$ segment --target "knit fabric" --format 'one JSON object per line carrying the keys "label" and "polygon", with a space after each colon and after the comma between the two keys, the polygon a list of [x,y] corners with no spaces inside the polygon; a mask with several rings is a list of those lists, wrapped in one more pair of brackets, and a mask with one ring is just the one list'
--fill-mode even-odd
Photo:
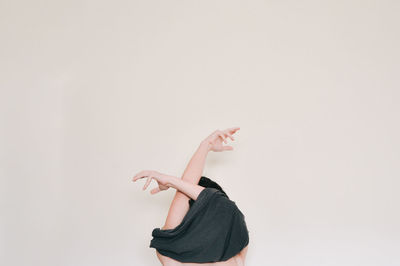
{"label": "knit fabric", "polygon": [[235,202],[231,200],[223,193],[217,189],[208,187],[202,190],[179,225],[172,229],[164,229],[157,228],[153,229],[152,234],[153,238],[150,243],[150,247],[155,249],[161,254],[169,257],[181,262],[204,263],[211,262],[225,261],[238,254],[249,242],[249,232],[247,228],[244,215],[237,206]]}

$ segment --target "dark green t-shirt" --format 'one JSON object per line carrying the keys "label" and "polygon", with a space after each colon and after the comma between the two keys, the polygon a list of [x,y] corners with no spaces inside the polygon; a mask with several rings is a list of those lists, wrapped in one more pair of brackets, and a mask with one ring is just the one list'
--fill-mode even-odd
{"label": "dark green t-shirt", "polygon": [[239,209],[234,201],[232,201],[223,193],[219,190],[214,188],[204,188],[200,193],[179,225],[172,229],[165,229],[155,228],[152,233],[153,238],[150,243],[150,247],[156,249],[161,254],[169,257],[181,262],[204,263],[211,262],[226,261],[240,252],[249,242],[249,232],[247,228],[244,215]]}

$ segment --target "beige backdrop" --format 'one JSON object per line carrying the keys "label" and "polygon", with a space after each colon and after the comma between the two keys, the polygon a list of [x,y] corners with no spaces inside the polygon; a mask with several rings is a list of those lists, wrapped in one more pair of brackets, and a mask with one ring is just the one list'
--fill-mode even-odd
{"label": "beige backdrop", "polygon": [[149,248],[152,229],[163,225],[174,190],[154,195],[140,191],[144,182],[132,183],[130,178],[139,170],[150,169],[180,176],[200,141],[214,130],[235,126],[241,126],[232,152],[210,154],[204,173],[220,183],[245,214],[250,234],[250,245],[247,265],[302,266],[340,265],[387,266],[400,264],[399,164],[400,158],[399,96],[400,24],[399,1],[73,1],[5,1],[0,4],[1,166],[1,266],[104,266],[159,265],[154,249]]}

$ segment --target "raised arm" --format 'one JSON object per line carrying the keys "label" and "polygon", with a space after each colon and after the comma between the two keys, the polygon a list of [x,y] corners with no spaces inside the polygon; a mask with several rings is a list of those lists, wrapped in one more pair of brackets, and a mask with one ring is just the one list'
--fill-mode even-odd
{"label": "raised arm", "polygon": [[[168,184],[178,186],[176,185],[182,184],[181,188],[178,187],[169,209],[168,214],[163,229],[170,229],[176,227],[182,220],[189,209],[189,199],[195,197],[197,198],[198,193],[203,189],[198,183],[202,175],[207,155],[209,151],[219,152],[229,150],[233,150],[233,146],[224,146],[223,143],[227,143],[226,137],[234,140],[232,135],[241,128],[237,127],[233,127],[222,131],[218,130],[215,131],[202,141],[189,162],[183,174],[181,181],[184,181],[195,186],[194,190],[192,189],[187,190],[189,186],[185,183],[182,183],[173,178],[175,183]],[[151,190],[151,193],[154,194],[162,190],[165,190],[169,188],[166,184],[158,181],[159,186]],[[148,178],[144,188],[145,190],[150,183],[152,178]]]}
{"label": "raised arm", "polygon": [[182,176],[182,180],[184,180],[193,184],[198,184],[199,181],[202,175],[206,160],[208,153],[209,152],[211,147],[209,143],[205,141],[202,141],[196,150],[186,167],[184,171]]}
{"label": "raised arm", "polygon": [[225,138],[230,137],[232,141],[234,139],[232,135],[241,128],[237,127],[233,128],[230,128],[223,131],[219,130],[214,131],[214,132],[202,141],[186,167],[184,172],[181,179],[197,185],[202,175],[208,153],[210,151],[219,151],[230,150],[234,149],[230,146],[223,146],[221,142],[227,143]]}

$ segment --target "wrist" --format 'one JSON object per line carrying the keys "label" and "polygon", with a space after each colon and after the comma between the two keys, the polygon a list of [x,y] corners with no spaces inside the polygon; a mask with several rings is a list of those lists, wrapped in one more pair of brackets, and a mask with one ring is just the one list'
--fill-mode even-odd
{"label": "wrist", "polygon": [[203,140],[200,145],[199,148],[202,148],[206,150],[207,152],[211,150],[211,146],[212,146],[210,142],[207,140]]}
{"label": "wrist", "polygon": [[175,182],[177,178],[178,177],[172,176],[167,175],[166,178],[166,186],[169,187],[174,187],[174,184],[176,184]]}

